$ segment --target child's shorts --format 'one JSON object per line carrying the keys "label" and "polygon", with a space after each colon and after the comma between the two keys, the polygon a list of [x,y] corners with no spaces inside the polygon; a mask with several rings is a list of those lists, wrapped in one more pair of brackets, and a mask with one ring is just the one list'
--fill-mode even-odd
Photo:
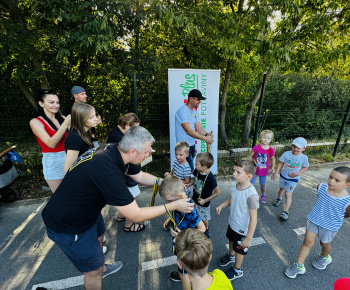
{"label": "child's shorts", "polygon": [[286,190],[287,191],[291,193],[294,191],[298,183],[295,179],[291,180],[286,179],[281,176],[283,175],[280,175],[279,187],[281,188],[285,188]]}
{"label": "child's shorts", "polygon": [[311,232],[317,234],[319,238],[322,243],[330,243],[334,238],[337,233],[338,232],[331,231],[323,228],[307,220],[307,225],[306,229]]}
{"label": "child's shorts", "polygon": [[46,180],[58,180],[62,179],[65,175],[64,169],[64,165],[66,157],[66,155],[65,151],[60,151],[62,152],[43,153],[42,161],[44,178]]}
{"label": "child's shorts", "polygon": [[201,219],[202,220],[207,221],[211,220],[210,208],[210,204],[208,207],[203,207],[196,204],[195,205],[195,209],[196,209],[198,214]]}
{"label": "child's shorts", "polygon": [[238,241],[242,241],[245,236],[239,234],[231,229],[230,225],[228,225],[227,234],[226,232],[226,236],[232,243],[233,241],[233,250],[238,253],[242,255],[247,255],[247,252],[244,252],[244,248],[239,245],[238,246]]}
{"label": "child's shorts", "polygon": [[251,180],[251,184],[253,184],[254,185],[257,178],[258,177],[259,177],[259,181],[260,187],[261,189],[265,189],[266,188],[266,184],[267,176],[260,176],[255,174],[253,178]]}
{"label": "child's shorts", "polygon": [[52,230],[47,227],[47,233],[48,237],[58,245],[71,261],[77,269],[81,272],[89,272],[94,271],[98,269],[104,265],[104,255],[98,239],[105,231],[105,227],[102,215],[100,214],[97,220],[93,226],[88,230],[82,233],[78,234],[72,234],[58,233]]}

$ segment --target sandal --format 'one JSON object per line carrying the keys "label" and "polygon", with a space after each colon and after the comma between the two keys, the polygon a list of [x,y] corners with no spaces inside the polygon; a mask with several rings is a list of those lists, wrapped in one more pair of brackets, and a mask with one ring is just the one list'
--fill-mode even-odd
{"label": "sandal", "polygon": [[117,221],[120,222],[125,221],[125,217],[120,217],[122,218],[118,217]]}
{"label": "sandal", "polygon": [[127,232],[137,232],[141,231],[145,229],[145,226],[143,224],[131,223],[133,224],[129,227],[124,227],[124,231]]}

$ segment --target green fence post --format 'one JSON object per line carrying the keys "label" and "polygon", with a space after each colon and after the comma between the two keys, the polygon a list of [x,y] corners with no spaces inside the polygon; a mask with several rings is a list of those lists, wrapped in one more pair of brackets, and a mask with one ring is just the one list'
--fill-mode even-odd
{"label": "green fence post", "polygon": [[350,100],[347,107],[346,114],[344,116],[343,120],[337,140],[335,145],[334,150],[332,156],[333,154],[333,159],[336,155],[339,144],[340,143],[342,134],[347,121],[350,108]]}
{"label": "green fence post", "polygon": [[135,113],[138,117],[138,107],[137,92],[137,86],[136,84],[138,80],[137,77],[136,70],[134,70],[133,73],[134,89],[134,99],[135,103],[134,107]]}
{"label": "green fence post", "polygon": [[263,101],[264,90],[265,88],[266,77],[267,73],[265,71],[263,78],[261,90],[261,93],[259,101],[258,114],[255,126],[255,130],[253,142],[252,146],[253,148],[256,144],[258,134],[259,124],[260,126],[261,113]]}

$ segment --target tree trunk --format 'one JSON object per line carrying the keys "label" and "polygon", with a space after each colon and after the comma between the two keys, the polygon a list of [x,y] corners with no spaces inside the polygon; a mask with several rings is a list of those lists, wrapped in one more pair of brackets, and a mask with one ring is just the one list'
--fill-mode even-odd
{"label": "tree trunk", "polygon": [[[17,0],[0,0],[0,4],[3,11],[7,12],[15,23],[16,23],[25,31],[29,34],[31,33],[27,26],[26,21],[25,14],[19,9],[18,5],[19,5]],[[28,43],[30,50],[32,67],[35,72],[40,72],[41,88],[46,89],[50,88],[46,75],[42,68],[41,62],[38,55],[36,50],[33,45]],[[15,80],[24,94],[28,99],[35,109],[38,110],[38,105],[35,96],[29,87],[25,80],[20,78]]]}
{"label": "tree trunk", "polygon": [[[244,145],[248,145],[248,142],[251,131],[252,120],[254,109],[255,106],[261,95],[262,83],[262,81],[259,86],[255,92],[252,98],[247,106],[245,116],[244,127],[242,137],[242,141]],[[266,75],[266,81],[265,86],[268,81],[271,75],[271,69],[268,69]]]}
{"label": "tree trunk", "polygon": [[231,60],[229,59],[227,63],[227,67],[226,68],[224,85],[221,97],[220,106],[219,105],[220,111],[219,109],[220,121],[221,139],[224,148],[228,148],[229,144],[226,132],[225,124],[226,112],[226,108],[227,96],[230,78],[231,72]]}
{"label": "tree trunk", "polygon": [[33,106],[36,110],[37,112],[38,110],[38,104],[36,99],[34,95],[30,89],[26,82],[21,79],[17,78],[19,79],[16,79],[17,83],[21,90]]}

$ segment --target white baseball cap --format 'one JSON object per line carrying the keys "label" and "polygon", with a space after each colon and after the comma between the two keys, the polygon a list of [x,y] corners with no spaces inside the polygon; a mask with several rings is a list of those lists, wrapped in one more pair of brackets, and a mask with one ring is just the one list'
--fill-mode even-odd
{"label": "white baseball cap", "polygon": [[302,137],[297,137],[299,138],[295,138],[292,143],[292,145],[294,145],[299,148],[303,148],[305,147],[306,149],[307,145],[307,141]]}

